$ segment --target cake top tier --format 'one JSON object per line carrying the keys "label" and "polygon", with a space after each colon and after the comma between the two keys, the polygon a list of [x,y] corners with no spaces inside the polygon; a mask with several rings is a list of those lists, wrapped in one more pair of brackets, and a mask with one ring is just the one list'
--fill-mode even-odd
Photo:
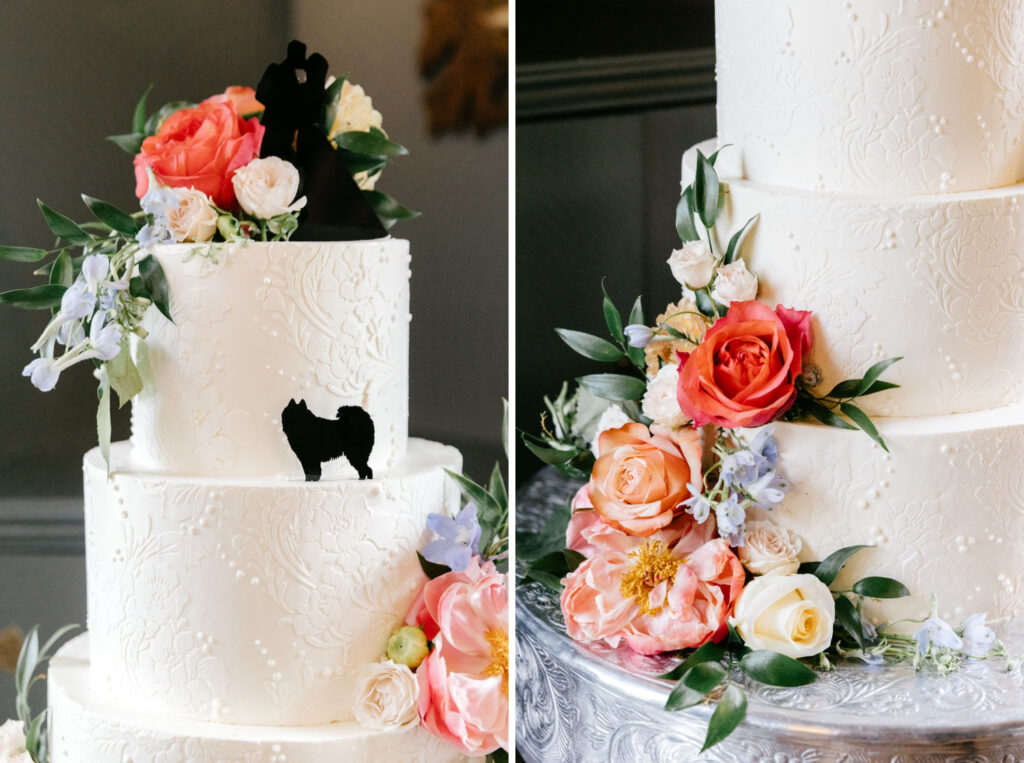
{"label": "cake top tier", "polygon": [[1024,4],[1017,0],[792,0],[750,3],[746,0],[716,0],[719,141],[740,147],[745,177],[768,184],[827,191],[902,194],[953,192],[999,187],[1024,180]]}

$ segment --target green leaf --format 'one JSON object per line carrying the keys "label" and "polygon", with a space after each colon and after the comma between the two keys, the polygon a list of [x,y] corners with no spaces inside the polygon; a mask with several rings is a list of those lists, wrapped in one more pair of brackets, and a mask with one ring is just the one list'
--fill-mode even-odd
{"label": "green leaf", "polygon": [[741,246],[754,224],[759,218],[759,214],[755,214],[744,224],[742,228],[735,233],[730,239],[723,262],[725,264],[729,264],[735,261],[739,250]]}
{"label": "green leaf", "polygon": [[475,503],[479,512],[485,512],[489,509],[497,509],[498,507],[493,497],[481,486],[465,475],[445,469],[446,473],[455,481],[463,495],[470,501]]}
{"label": "green leaf", "polygon": [[716,309],[715,303],[710,296],[706,288],[699,289],[694,292],[698,309],[703,315],[713,319],[720,316]]}
{"label": "green leaf", "polygon": [[847,416],[887,452],[888,448],[886,443],[879,433],[876,427],[867,414],[859,408],[851,403],[844,402],[840,404],[840,411]]}
{"label": "green leaf", "polygon": [[854,397],[862,397],[890,389],[899,388],[899,384],[879,380],[872,384],[863,392],[856,394],[861,384],[862,379],[854,379],[841,382],[834,387],[825,397],[841,399],[851,399]]}
{"label": "green leaf", "polygon": [[547,447],[536,442],[531,436],[524,433],[522,439],[525,446],[538,458],[545,463],[551,465],[558,465],[568,463],[580,453],[580,449],[575,449],[565,450]]}
{"label": "green leaf", "polygon": [[560,592],[564,589],[558,576],[539,570],[528,570],[524,576],[524,580],[538,582],[544,585],[548,588],[556,592]]}
{"label": "green leaf", "polygon": [[797,570],[798,574],[814,574],[820,565],[820,562],[814,561],[808,562],[801,562]]}
{"label": "green leaf", "polygon": [[61,252],[52,264],[49,275],[49,281],[51,285],[59,286],[65,289],[71,286],[74,280],[74,267],[72,263],[71,258],[66,250]]}
{"label": "green leaf", "polygon": [[699,149],[697,155],[697,165],[693,188],[695,207],[698,215],[705,228],[709,229],[713,227],[717,216],[719,197],[719,182],[717,174],[712,165]]}
{"label": "green leaf", "polygon": [[726,690],[722,698],[718,703],[709,723],[707,732],[701,754],[728,737],[745,717],[747,709],[747,699],[741,688],[732,683]]}
{"label": "green leaf", "polygon": [[345,75],[337,78],[325,89],[324,104],[321,125],[324,135],[328,136],[336,118],[340,95],[345,79]]}
{"label": "green leaf", "polygon": [[680,198],[676,210],[676,230],[683,244],[697,240],[701,237],[695,225],[694,214],[694,208],[693,185],[686,188]]}
{"label": "green leaf", "polygon": [[47,309],[59,307],[66,288],[60,285],[47,284],[24,289],[12,290],[0,293],[0,303],[24,309]]}
{"label": "green leaf", "polygon": [[575,550],[563,549],[549,553],[535,560],[528,566],[528,570],[548,573],[561,579],[576,569],[586,559],[583,555]]}
{"label": "green leaf", "polygon": [[183,109],[196,107],[196,103],[185,101],[174,101],[165,104],[155,113],[151,115],[146,121],[143,130],[146,136],[150,136],[156,134],[165,121],[176,112]]}
{"label": "green leaf", "polygon": [[871,547],[868,545],[854,545],[837,550],[820,562],[814,573],[826,586],[830,586],[848,561],[860,550]]}
{"label": "green leaf", "polygon": [[608,373],[604,374],[592,374],[578,378],[578,382],[591,393],[599,397],[614,401],[640,400],[646,391],[646,385],[645,381],[636,377]]}
{"label": "green leaf", "polygon": [[664,709],[668,711],[675,711],[694,706],[703,700],[707,694],[715,689],[727,675],[726,669],[717,662],[706,661],[694,664],[679,680],[668,696]]}
{"label": "green leaf", "polygon": [[[625,343],[625,337],[623,331],[623,325],[620,313],[609,296],[602,279],[602,286],[603,301],[602,306],[606,324],[612,338],[621,343]],[[621,351],[615,360],[622,357]]]}
{"label": "green leaf", "polygon": [[805,685],[814,682],[818,675],[809,667],[797,660],[773,651],[763,650],[757,650],[744,655],[740,661],[740,668],[749,676],[763,683],[774,686],[792,687]]}
{"label": "green leaf", "polygon": [[383,168],[387,166],[389,159],[386,157],[368,156],[341,149],[336,149],[343,163],[350,173],[355,174],[359,172],[366,172],[370,175],[377,173]]}
{"label": "green leaf", "polygon": [[128,343],[124,342],[118,355],[113,359],[107,362],[107,372],[112,389],[118,394],[119,408],[123,408],[129,401],[143,389],[143,382],[130,353]]}
{"label": "green leaf", "polygon": [[32,674],[35,670],[38,660],[39,647],[38,640],[38,626],[33,626],[25,636],[16,665],[15,676],[16,692],[20,695],[26,693]]}
{"label": "green leaf", "polygon": [[389,140],[379,131],[364,132],[358,131],[349,131],[335,136],[335,142],[339,147],[358,154],[374,156],[396,156],[409,154],[407,149],[399,144]]}
{"label": "green leaf", "polygon": [[509,754],[506,750],[499,748],[492,753],[486,756],[485,763],[508,763],[509,759]]}
{"label": "green leaf", "polygon": [[53,655],[54,648],[61,638],[72,630],[79,628],[78,624],[68,624],[57,630],[44,644],[40,651],[40,661],[49,660]]}
{"label": "green leaf", "polygon": [[566,543],[566,529],[571,516],[571,509],[567,503],[555,507],[545,521],[538,533],[530,533],[522,532],[517,534],[516,555],[519,561],[530,561],[538,559],[553,552],[563,550]]}
{"label": "green leaf", "polygon": [[450,571],[447,566],[430,562],[423,557],[421,553],[417,550],[417,555],[421,568],[427,577],[432,580]]}
{"label": "green leaf", "polygon": [[170,312],[169,301],[169,290],[164,272],[159,262],[153,255],[149,255],[138,263],[139,276],[144,292],[143,296],[147,297],[169,321],[174,322]]}
{"label": "green leaf", "polygon": [[5,246],[0,246],[0,259],[15,262],[37,262],[43,259],[49,253],[48,250],[27,247]]}
{"label": "green leaf", "polygon": [[133,114],[131,127],[132,133],[142,133],[145,129],[146,121],[147,103],[148,97],[154,85],[150,84],[145,90],[136,105]]}
{"label": "green leaf", "polygon": [[658,677],[674,681],[679,679],[689,670],[696,665],[703,662],[718,662],[725,656],[725,649],[720,645],[713,642],[709,642],[695,650],[682,662],[675,668],[669,672]]}
{"label": "green leaf", "polygon": [[142,133],[130,133],[118,135],[108,136],[105,138],[116,145],[127,153],[134,155],[139,153],[146,135]]}
{"label": "green leaf", "polygon": [[866,393],[873,383],[891,366],[902,359],[902,355],[880,361],[870,367],[863,377],[860,385],[853,396],[858,397]]}
{"label": "green leaf", "polygon": [[885,599],[906,597],[910,595],[910,591],[904,584],[891,578],[876,576],[869,576],[858,581],[851,587],[854,592],[862,596]]}
{"label": "green leaf", "polygon": [[57,237],[73,245],[83,246],[92,242],[93,238],[74,222],[65,216],[52,210],[37,198],[37,202],[52,233]]}
{"label": "green leaf", "polygon": [[110,453],[111,431],[110,400],[110,382],[105,367],[101,367],[98,393],[99,399],[96,418],[98,441],[107,470],[108,477],[110,472]]}
{"label": "green leaf", "polygon": [[851,430],[856,428],[827,408],[810,396],[801,396],[799,400],[799,404],[804,412],[810,415],[822,423],[832,427]]}
{"label": "green leaf", "polygon": [[556,328],[555,331],[564,342],[577,353],[593,360],[604,362],[615,362],[621,359],[624,355],[622,350],[606,340],[583,332],[567,329]]}
{"label": "green leaf", "polygon": [[388,229],[399,219],[410,219],[420,216],[420,212],[411,210],[381,191],[363,191],[363,193],[372,208]]}
{"label": "green leaf", "polygon": [[508,506],[508,500],[506,488],[503,476],[500,468],[500,464],[496,462],[492,470],[489,481],[489,491],[499,506],[503,508]]}
{"label": "green leaf", "polygon": [[858,647],[862,649],[866,646],[862,619],[852,602],[845,596],[841,595],[836,598],[835,607],[837,621]]}
{"label": "green leaf", "polygon": [[104,223],[116,232],[133,239],[140,229],[138,222],[128,214],[108,203],[82,193],[82,200],[98,220]]}
{"label": "green leaf", "polygon": [[712,154],[708,158],[709,163],[714,166],[721,151],[733,145],[731,144],[724,144]]}

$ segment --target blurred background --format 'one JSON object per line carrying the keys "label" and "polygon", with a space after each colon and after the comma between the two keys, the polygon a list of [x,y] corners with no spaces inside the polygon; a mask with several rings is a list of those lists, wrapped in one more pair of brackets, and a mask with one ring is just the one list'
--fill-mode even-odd
{"label": "blurred background", "polygon": [[[601,308],[601,279],[625,319],[639,294],[649,321],[680,296],[678,287],[665,262],[680,242],[673,223],[680,190],[681,157],[685,149],[715,134],[714,34],[714,0],[562,0],[554,2],[523,0],[517,3],[516,26],[516,425],[527,432],[538,433],[544,396],[556,397],[563,381],[611,369],[574,353],[553,333],[556,326],[608,337]],[[517,442],[516,482],[527,481],[543,464]]]}
{"label": "blurred background", "polygon": [[[478,57],[457,56],[467,3],[456,0],[379,0],[337,3],[330,0],[236,0],[228,2],[128,0],[3,0],[0,13],[0,243],[48,248],[53,242],[35,203],[37,198],[76,220],[89,219],[78,195],[84,192],[129,210],[136,208],[131,158],[104,138],[129,131],[133,105],[152,82],[151,107],[172,100],[200,100],[233,84],[256,85],[268,63],[284,59],[288,40],[300,39],[370,94],[389,134],[411,151],[386,169],[378,187],[424,215],[398,225],[393,234],[410,240],[413,257],[410,434],[454,444],[465,454],[467,472],[482,480],[500,454],[501,396],[507,396],[508,140],[504,111],[507,56],[492,66],[480,66],[479,52],[486,39],[478,33],[461,46]],[[16,647],[15,633],[4,626],[40,624],[44,636],[65,622],[85,623],[85,586],[82,547],[81,456],[95,444],[96,384],[84,367],[76,367],[49,393],[39,393],[20,372],[32,358],[28,349],[45,325],[46,313],[0,309],[0,605],[0,669]],[[36,285],[30,266],[0,262],[0,290]],[[13,678],[0,671],[0,719],[13,715]],[[419,56],[428,39],[441,58],[429,61],[429,78],[422,75]],[[465,107],[454,95],[473,88],[485,93],[485,102]],[[114,440],[128,437],[128,409],[115,415]],[[501,13],[489,22],[501,34]]]}

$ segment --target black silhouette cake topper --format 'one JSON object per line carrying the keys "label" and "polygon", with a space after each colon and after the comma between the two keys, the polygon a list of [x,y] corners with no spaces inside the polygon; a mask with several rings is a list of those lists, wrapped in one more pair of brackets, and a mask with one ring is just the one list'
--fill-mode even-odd
{"label": "black silhouette cake topper", "polygon": [[285,61],[268,66],[256,90],[256,97],[265,108],[261,120],[266,131],[262,142],[261,157],[276,156],[292,163],[299,169],[302,181],[298,194],[308,199],[291,240],[328,241],[372,239],[387,236],[387,231],[335,149],[318,125],[324,114],[325,87],[329,64],[318,52],[306,57],[306,45],[298,41],[291,41]]}
{"label": "black silhouette cake topper", "polygon": [[368,413],[359,406],[345,406],[338,408],[336,419],[323,419],[311,412],[304,400],[296,402],[293,398],[282,412],[282,426],[290,447],[300,461],[307,481],[319,481],[322,473],[322,463],[344,456],[356,470],[360,479],[371,479],[373,474],[368,462],[374,443],[374,424]]}

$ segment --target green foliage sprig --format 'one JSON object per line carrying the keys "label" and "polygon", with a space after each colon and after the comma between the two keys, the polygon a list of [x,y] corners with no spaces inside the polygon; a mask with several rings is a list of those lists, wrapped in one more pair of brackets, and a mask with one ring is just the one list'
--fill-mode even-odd
{"label": "green foliage sprig", "polygon": [[33,626],[24,640],[15,669],[16,707],[17,718],[22,722],[26,739],[25,748],[35,763],[46,763],[49,759],[46,727],[48,710],[44,710],[36,715],[32,714],[29,703],[29,694],[33,686],[39,681],[45,679],[45,674],[40,672],[41,668],[54,654],[56,645],[69,632],[80,626],[74,625],[67,625],[59,629],[40,649],[38,631],[38,626]]}

